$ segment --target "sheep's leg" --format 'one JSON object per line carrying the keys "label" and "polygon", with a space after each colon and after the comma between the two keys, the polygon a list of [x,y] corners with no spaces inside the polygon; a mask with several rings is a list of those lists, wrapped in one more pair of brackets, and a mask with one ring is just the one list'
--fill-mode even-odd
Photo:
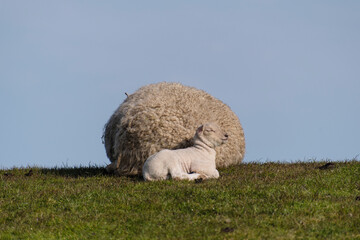
{"label": "sheep's leg", "polygon": [[106,168],[107,172],[112,173],[116,170],[118,166],[117,167],[118,163],[117,165],[118,160],[117,160],[113,162],[108,165],[107,166]]}

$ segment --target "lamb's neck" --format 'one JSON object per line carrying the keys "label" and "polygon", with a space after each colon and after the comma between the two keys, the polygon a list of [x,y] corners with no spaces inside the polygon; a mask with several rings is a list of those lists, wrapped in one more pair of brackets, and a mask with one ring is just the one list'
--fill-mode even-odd
{"label": "lamb's neck", "polygon": [[216,155],[216,151],[212,148],[208,146],[208,145],[201,141],[195,141],[193,148],[194,148],[202,152],[205,152],[210,155],[214,156],[214,159]]}

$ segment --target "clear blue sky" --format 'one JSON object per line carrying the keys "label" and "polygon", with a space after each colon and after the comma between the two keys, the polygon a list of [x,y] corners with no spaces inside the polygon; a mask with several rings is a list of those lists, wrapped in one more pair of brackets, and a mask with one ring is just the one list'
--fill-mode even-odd
{"label": "clear blue sky", "polygon": [[31,166],[51,167],[55,166],[104,165],[108,163],[101,139],[103,126],[116,108],[125,98],[125,92],[131,93],[143,85],[163,81],[178,82],[205,90],[229,105],[239,117],[246,134],[247,150],[245,161],[287,161],[306,160],[310,158],[340,160],[351,159],[360,153],[360,1],[271,1],[164,1],[96,1],[0,0],[0,168]]}

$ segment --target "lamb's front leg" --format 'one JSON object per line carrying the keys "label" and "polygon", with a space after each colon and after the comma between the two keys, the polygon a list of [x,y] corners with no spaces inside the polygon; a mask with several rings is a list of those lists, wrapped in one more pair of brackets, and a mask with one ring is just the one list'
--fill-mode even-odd
{"label": "lamb's front leg", "polygon": [[199,178],[208,179],[214,178],[215,179],[219,178],[219,175],[220,177],[218,170],[216,169],[214,169],[210,171],[198,171],[199,176],[200,174]]}
{"label": "lamb's front leg", "polygon": [[197,173],[191,173],[189,174],[185,172],[175,171],[171,171],[170,174],[172,179],[179,180],[188,180],[190,181],[201,178],[202,176],[201,174]]}

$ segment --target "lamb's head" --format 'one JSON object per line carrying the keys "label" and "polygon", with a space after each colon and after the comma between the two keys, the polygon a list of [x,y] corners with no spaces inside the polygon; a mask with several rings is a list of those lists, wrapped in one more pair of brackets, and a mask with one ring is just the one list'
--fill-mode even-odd
{"label": "lamb's head", "polygon": [[200,141],[212,148],[214,148],[224,143],[228,140],[228,134],[223,131],[218,125],[217,123],[211,122],[212,123],[207,123],[200,126],[197,130],[194,138],[194,142]]}

